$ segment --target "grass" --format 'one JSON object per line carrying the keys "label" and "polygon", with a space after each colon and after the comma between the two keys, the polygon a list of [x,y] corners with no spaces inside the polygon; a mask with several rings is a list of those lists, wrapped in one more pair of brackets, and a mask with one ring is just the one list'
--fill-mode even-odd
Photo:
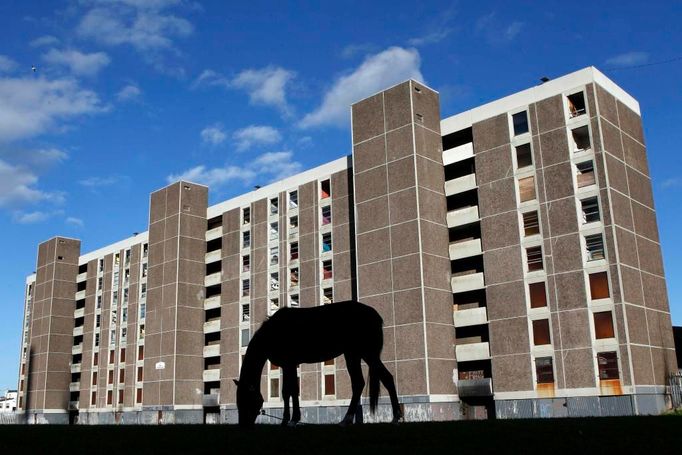
{"label": "grass", "polygon": [[130,454],[134,453],[163,454],[181,453],[244,454],[273,453],[372,455],[384,454],[478,454],[540,453],[547,455],[559,453],[676,453],[682,446],[682,416],[478,421],[389,424],[367,424],[345,428],[329,425],[304,425],[294,428],[260,425],[248,430],[231,425],[115,426],[0,426],[0,453],[12,453],[8,450],[32,454],[89,453]]}

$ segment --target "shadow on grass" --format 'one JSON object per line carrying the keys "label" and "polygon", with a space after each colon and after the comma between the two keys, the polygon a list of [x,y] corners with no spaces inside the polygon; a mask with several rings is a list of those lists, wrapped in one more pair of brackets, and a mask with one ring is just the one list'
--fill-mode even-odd
{"label": "shadow on grass", "polygon": [[653,417],[592,418],[576,419],[476,421],[360,425],[346,428],[330,425],[305,425],[294,428],[260,425],[248,430],[229,425],[117,426],[0,426],[0,453],[7,453],[11,450],[34,454],[49,453],[102,453],[117,454],[150,453],[277,454],[287,453],[314,454],[426,454],[537,453],[553,455],[557,453],[673,453],[682,449],[682,417],[676,416]]}

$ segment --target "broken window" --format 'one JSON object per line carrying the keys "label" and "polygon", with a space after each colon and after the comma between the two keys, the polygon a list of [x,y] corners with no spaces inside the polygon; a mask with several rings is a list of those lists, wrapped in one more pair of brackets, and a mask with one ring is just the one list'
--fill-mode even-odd
{"label": "broken window", "polygon": [[270,214],[277,214],[278,212],[278,208],[279,202],[277,197],[270,199]]}
{"label": "broken window", "polygon": [[577,163],[576,166],[577,185],[579,189],[580,188],[595,184],[595,180],[594,165],[591,160],[580,163]]}
{"label": "broken window", "polygon": [[294,191],[289,192],[289,208],[292,209],[296,209],[298,206],[298,193],[295,189]]}
{"label": "broken window", "polygon": [[527,212],[522,214],[523,220],[524,232],[525,236],[528,236],[540,234],[539,222],[538,217],[538,211]]}
{"label": "broken window", "polygon": [[596,312],[593,314],[595,330],[595,338],[598,339],[614,338],[615,336],[612,314],[609,310],[604,312]]}
{"label": "broken window", "polygon": [[98,262],[98,271],[99,273],[103,272],[104,268],[104,261],[103,259],[99,259]]}
{"label": "broken window", "polygon": [[250,270],[250,256],[248,255],[244,255],[242,258],[242,272],[249,272]]}
{"label": "broken window", "polygon": [[323,304],[328,304],[333,303],[333,289],[331,288],[326,288],[324,289],[323,290]]}
{"label": "broken window", "polygon": [[289,305],[291,307],[299,307],[299,295],[297,294],[293,294],[288,298],[290,298]]}
{"label": "broken window", "polygon": [[270,248],[270,265],[277,265],[278,261],[279,253],[279,248],[280,247],[276,246]]}
{"label": "broken window", "polygon": [[602,234],[596,234],[585,236],[587,259],[587,261],[592,261],[605,259],[604,246]]}
{"label": "broken window", "polygon": [[529,176],[529,177],[518,179],[519,189],[519,194],[520,202],[525,202],[530,201],[536,199],[534,176]]}
{"label": "broken window", "polygon": [[527,262],[528,272],[543,270],[543,265],[542,250],[540,246],[526,248]]}
{"label": "broken window", "polygon": [[142,278],[143,278],[147,277],[148,269],[148,265],[147,263],[143,263],[142,266]]}
{"label": "broken window", "polygon": [[321,224],[323,225],[327,225],[331,223],[332,218],[331,210],[331,206],[323,206],[321,212],[322,210],[322,217]]}
{"label": "broken window", "polygon": [[579,152],[586,151],[591,149],[591,145],[588,126],[584,126],[571,130],[571,136],[573,144],[573,152]]}
{"label": "broken window", "polygon": [[331,191],[331,187],[330,180],[328,179],[326,180],[321,181],[320,186],[320,199],[324,199],[330,197]]}
{"label": "broken window", "polygon": [[276,222],[274,222],[270,224],[270,240],[277,240],[278,238],[278,223]]}
{"label": "broken window", "polygon": [[290,230],[296,230],[298,227],[298,216],[296,215],[289,217],[289,226]]}
{"label": "broken window", "polygon": [[248,304],[243,304],[241,307],[242,312],[241,321],[244,322],[248,322],[250,318],[250,305]]}
{"label": "broken window", "polygon": [[599,378],[602,380],[606,380],[619,379],[618,360],[616,352],[602,352],[597,354],[597,360],[599,372]]}
{"label": "broken window", "polygon": [[274,291],[279,289],[279,274],[276,272],[270,274],[270,291]]}
{"label": "broken window", "polygon": [[567,96],[567,101],[569,113],[569,118],[573,118],[582,115],[586,113],[586,110],[584,97],[584,93],[582,91]]}
{"label": "broken window", "polygon": [[292,242],[290,245],[290,260],[293,261],[297,260],[299,258],[298,243],[299,242]]}
{"label": "broken window", "polygon": [[298,286],[299,278],[299,270],[296,266],[296,268],[292,268],[290,271],[290,286],[293,287]]}
{"label": "broken window", "polygon": [[246,297],[250,295],[250,281],[249,279],[245,279],[243,280],[242,281],[242,297]]}
{"label": "broken window", "polygon": [[145,325],[143,324],[139,325],[138,338],[140,340],[143,340],[145,336]]}
{"label": "broken window", "polygon": [[246,231],[242,233],[243,240],[242,238],[242,248],[246,248],[250,247],[250,231]]}
{"label": "broken window", "polygon": [[331,279],[333,276],[332,266],[332,262],[331,260],[330,260],[323,261],[322,267],[323,269],[323,280]]}
{"label": "broken window", "polygon": [[547,307],[547,300],[545,284],[544,282],[539,282],[535,283],[529,283],[530,307],[533,308]]}
{"label": "broken window", "polygon": [[530,143],[526,143],[515,147],[516,151],[517,167],[519,169],[533,165],[531,147]]}
{"label": "broken window", "polygon": [[532,322],[533,330],[533,337],[534,345],[538,346],[551,344],[549,321],[548,319],[544,319],[540,320],[535,320]]}
{"label": "broken window", "polygon": [[243,224],[249,224],[250,222],[250,207],[247,207],[242,209],[242,216]]}
{"label": "broken window", "polygon": [[536,369],[536,382],[539,384],[554,383],[553,366],[553,361],[552,357],[542,357],[535,359]]}
{"label": "broken window", "polygon": [[609,289],[607,272],[599,272],[590,274],[589,275],[590,294],[592,300],[602,299],[610,297]]}
{"label": "broken window", "polygon": [[279,310],[280,307],[278,298],[273,298],[271,299],[270,300],[270,312],[273,313]]}
{"label": "broken window", "polygon": [[145,258],[148,256],[149,249],[149,245],[146,243],[144,244],[143,245],[143,252],[142,257]]}
{"label": "broken window", "polygon": [[596,196],[581,200],[581,205],[583,220],[584,224],[592,222],[600,221],[600,216],[598,199]]}
{"label": "broken window", "polygon": [[516,136],[529,132],[529,127],[528,122],[527,111],[523,111],[512,115],[512,120],[513,126],[514,136]]}
{"label": "broken window", "polygon": [[324,233],[322,237],[322,252],[328,252],[332,251],[332,238],[331,233]]}

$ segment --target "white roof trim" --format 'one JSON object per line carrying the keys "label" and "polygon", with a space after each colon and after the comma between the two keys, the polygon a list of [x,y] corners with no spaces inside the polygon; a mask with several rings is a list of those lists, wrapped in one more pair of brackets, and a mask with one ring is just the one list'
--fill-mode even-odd
{"label": "white roof trim", "polygon": [[86,263],[92,260],[102,258],[107,255],[125,249],[132,247],[134,245],[144,243],[148,241],[148,231],[146,231],[136,235],[101,248],[90,252],[80,256],[78,265]]}

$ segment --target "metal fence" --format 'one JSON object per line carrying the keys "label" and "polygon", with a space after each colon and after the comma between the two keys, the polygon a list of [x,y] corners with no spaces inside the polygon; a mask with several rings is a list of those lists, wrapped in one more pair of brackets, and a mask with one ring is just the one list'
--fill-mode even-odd
{"label": "metal fence", "polygon": [[672,405],[674,409],[681,408],[682,406],[682,371],[678,371],[678,372],[670,374],[668,381],[671,397]]}
{"label": "metal fence", "polygon": [[12,412],[13,413],[7,412],[3,412],[1,413],[0,414],[0,425],[15,424],[19,423],[17,414]]}

